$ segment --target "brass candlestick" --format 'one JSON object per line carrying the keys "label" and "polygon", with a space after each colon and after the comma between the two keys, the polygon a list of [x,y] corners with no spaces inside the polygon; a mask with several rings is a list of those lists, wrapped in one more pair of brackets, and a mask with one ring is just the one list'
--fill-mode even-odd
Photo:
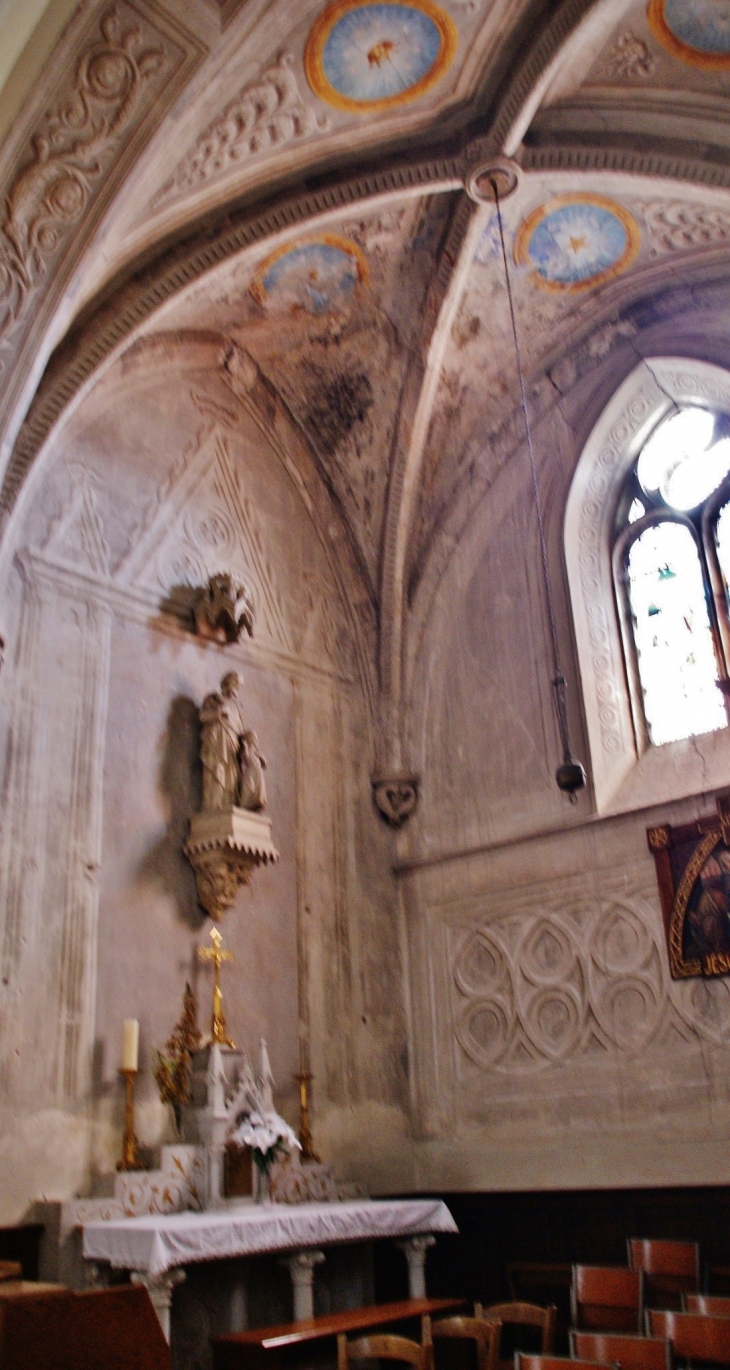
{"label": "brass candlestick", "polygon": [[234,1048],[235,1044],[228,1036],[222,1005],[222,993],[220,985],[220,969],[223,962],[232,962],[233,958],[231,951],[221,949],[222,939],[220,932],[214,927],[210,934],[212,947],[198,947],[197,951],[200,959],[205,962],[212,962],[214,969],[214,979],[213,1006],[211,1024],[211,1040],[216,1043]]}
{"label": "brass candlestick", "polygon": [[303,1070],[292,1077],[299,1083],[300,1097],[300,1116],[299,1139],[301,1146],[301,1153],[302,1159],[319,1162],[321,1158],[314,1150],[313,1141],[309,1120],[309,1084],[315,1077],[309,1072]]}
{"label": "brass candlestick", "polygon": [[135,1082],[139,1070],[122,1068],[119,1073],[125,1078],[125,1119],[122,1146],[122,1156],[116,1167],[118,1171],[126,1171],[142,1169],[138,1152],[138,1145],[134,1125],[134,1098]]}

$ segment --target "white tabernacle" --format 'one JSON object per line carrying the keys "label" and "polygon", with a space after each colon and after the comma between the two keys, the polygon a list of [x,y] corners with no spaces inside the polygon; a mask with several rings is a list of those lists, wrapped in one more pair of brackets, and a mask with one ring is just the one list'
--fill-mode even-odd
{"label": "white tabernacle", "polygon": [[87,1260],[104,1261],[116,1268],[135,1270],[156,1278],[172,1268],[188,1263],[321,1246],[337,1242],[354,1242],[380,1238],[402,1238],[436,1232],[455,1233],[458,1229],[445,1203],[436,1199],[411,1200],[359,1200],[354,1202],[257,1205],[251,1204],[222,1211],[184,1212],[83,1223],[83,1254]]}

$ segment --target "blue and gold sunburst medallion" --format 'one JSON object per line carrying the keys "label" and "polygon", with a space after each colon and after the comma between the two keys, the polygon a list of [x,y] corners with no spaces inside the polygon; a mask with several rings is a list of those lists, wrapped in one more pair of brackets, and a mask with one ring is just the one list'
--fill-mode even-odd
{"label": "blue and gold sunburst medallion", "polygon": [[326,233],[311,239],[286,244],[272,253],[258,266],[250,285],[250,293],[259,304],[276,312],[321,315],[347,307],[357,286],[368,282],[368,267],[366,257],[355,243],[339,235]]}
{"label": "blue and gold sunburst medallion", "polygon": [[602,284],[626,269],[635,259],[641,243],[639,228],[631,214],[622,206],[604,197],[587,193],[565,195],[554,199],[541,206],[528,216],[519,228],[515,241],[515,262],[533,267],[532,277],[537,284],[554,291],[576,292]]}
{"label": "blue and gold sunburst medallion", "polygon": [[458,35],[454,21],[431,0],[336,0],[318,18],[309,34],[304,57],[307,79],[313,91],[330,105],[347,111],[370,112],[387,109],[416,99],[433,86],[450,67],[456,51]]}
{"label": "blue and gold sunburst medallion", "polygon": [[649,0],[648,17],[653,34],[672,55],[689,64],[705,70],[725,70],[730,68],[730,0]]}

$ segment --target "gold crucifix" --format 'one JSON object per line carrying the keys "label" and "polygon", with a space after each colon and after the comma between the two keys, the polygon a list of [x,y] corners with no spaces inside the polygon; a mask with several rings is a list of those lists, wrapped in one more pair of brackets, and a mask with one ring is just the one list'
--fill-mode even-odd
{"label": "gold crucifix", "polygon": [[230,951],[221,949],[222,939],[220,932],[214,927],[210,934],[212,947],[198,947],[197,952],[200,959],[205,962],[212,962],[214,967],[214,977],[213,1004],[211,1026],[211,1038],[214,1042],[234,1048],[235,1044],[228,1036],[222,1005],[222,994],[220,984],[220,969],[223,962],[232,962],[233,956]]}

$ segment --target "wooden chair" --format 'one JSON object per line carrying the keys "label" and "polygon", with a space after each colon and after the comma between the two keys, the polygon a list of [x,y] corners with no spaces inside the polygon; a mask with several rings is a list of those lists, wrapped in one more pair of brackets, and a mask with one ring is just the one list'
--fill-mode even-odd
{"label": "wooden chair", "polygon": [[730,1296],[691,1294],[683,1294],[683,1311],[706,1316],[730,1317]]}
{"label": "wooden chair", "polygon": [[0,1281],[17,1280],[22,1279],[22,1267],[20,1262],[8,1260],[0,1260]]}
{"label": "wooden chair", "polygon": [[719,1365],[730,1365],[730,1318],[707,1316],[699,1314],[649,1309],[646,1313],[647,1336],[662,1337],[671,1342],[675,1357],[688,1361],[704,1361]]}
{"label": "wooden chair", "polygon": [[516,1352],[514,1360],[514,1370],[616,1370],[615,1366],[608,1363],[553,1356]]}
{"label": "wooden chair", "polygon": [[432,1322],[429,1316],[422,1319],[422,1340],[424,1344],[432,1343],[433,1339],[445,1338],[474,1341],[476,1345],[477,1370],[498,1370],[501,1327],[500,1321],[464,1316],[453,1316]]}
{"label": "wooden chair", "polygon": [[582,1359],[616,1363],[624,1370],[672,1370],[672,1355],[669,1341],[655,1337],[625,1334],[593,1332],[572,1329],[569,1334],[571,1357]]}
{"label": "wooden chair", "polygon": [[422,1345],[410,1339],[390,1334],[376,1334],[349,1341],[345,1334],[339,1334],[337,1341],[337,1362],[338,1370],[347,1370],[351,1363],[366,1360],[392,1360],[406,1363],[414,1367],[414,1370],[432,1370],[432,1346],[428,1343]]}
{"label": "wooden chair", "polygon": [[688,1241],[629,1239],[627,1244],[630,1269],[643,1270],[645,1278],[645,1301],[650,1304],[659,1298],[662,1308],[671,1307],[680,1309],[682,1292],[699,1292],[700,1282],[700,1256],[698,1243]]}
{"label": "wooden chair", "polygon": [[555,1341],[556,1309],[554,1304],[546,1307],[516,1301],[491,1305],[485,1309],[478,1303],[474,1306],[475,1318],[490,1321],[498,1321],[501,1325],[497,1365],[503,1370],[512,1370],[514,1351],[505,1357],[502,1346],[502,1330],[506,1327],[510,1329],[526,1327],[537,1328],[540,1334],[540,1345],[539,1354],[547,1355],[554,1351]]}
{"label": "wooden chair", "polygon": [[614,1267],[574,1265],[571,1295],[572,1320],[575,1327],[586,1330],[630,1332],[641,1334],[643,1325],[643,1271]]}

